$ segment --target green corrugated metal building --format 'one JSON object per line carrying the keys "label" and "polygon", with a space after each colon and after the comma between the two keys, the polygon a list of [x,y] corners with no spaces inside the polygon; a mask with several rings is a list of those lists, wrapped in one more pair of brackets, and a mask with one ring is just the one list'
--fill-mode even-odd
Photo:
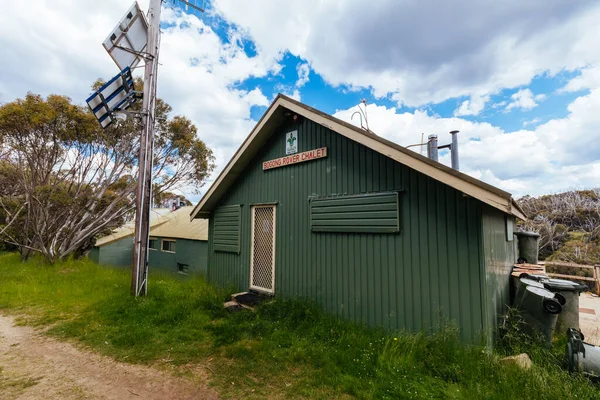
{"label": "green corrugated metal building", "polygon": [[[183,273],[198,273],[206,275],[207,271],[208,227],[208,220],[200,219],[190,222],[189,214],[193,207],[182,207],[175,211],[167,209],[155,209],[151,211],[150,234],[149,269]],[[133,256],[133,225],[128,224],[109,235],[99,239],[89,255],[90,259],[102,265],[131,267]]]}
{"label": "green corrugated metal building", "polygon": [[466,341],[492,340],[498,318],[506,308],[511,267],[516,260],[512,230],[516,218],[526,218],[510,194],[420,155],[403,147],[284,96],[279,95],[193,211],[192,218],[209,218],[208,279],[218,285],[232,285],[241,291],[251,289],[284,298],[306,298],[315,300],[329,312],[344,318],[392,329],[428,330],[441,320],[455,320]]}

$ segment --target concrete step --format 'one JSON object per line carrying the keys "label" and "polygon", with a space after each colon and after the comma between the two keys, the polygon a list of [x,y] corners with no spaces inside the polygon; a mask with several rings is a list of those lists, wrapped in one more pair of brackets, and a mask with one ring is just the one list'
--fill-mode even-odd
{"label": "concrete step", "polygon": [[237,296],[241,296],[242,295],[248,294],[248,292],[238,292],[240,293],[235,293],[231,295],[231,300],[234,301]]}
{"label": "concrete step", "polygon": [[239,303],[234,300],[229,301],[224,303],[224,308],[231,312],[240,311],[244,309],[250,310],[251,311],[255,311],[254,307]]}

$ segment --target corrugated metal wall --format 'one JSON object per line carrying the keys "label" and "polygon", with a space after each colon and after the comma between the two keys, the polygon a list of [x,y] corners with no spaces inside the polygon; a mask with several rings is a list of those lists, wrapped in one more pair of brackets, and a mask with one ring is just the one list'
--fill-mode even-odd
{"label": "corrugated metal wall", "polygon": [[[480,340],[483,329],[482,285],[484,281],[481,245],[481,203],[348,139],[310,121],[304,121],[297,127],[283,127],[272,137],[239,180],[222,200],[220,205],[242,204],[241,254],[214,252],[209,242],[209,279],[222,285],[232,284],[242,291],[249,288],[250,253],[250,204],[277,202],[276,263],[275,295],[285,297],[303,297],[317,300],[328,311],[349,319],[394,329],[422,330],[435,325],[440,318],[457,320],[465,340]],[[314,196],[345,195],[399,190],[401,233],[391,234],[313,233],[310,230],[309,199]],[[328,147],[328,158],[263,171],[261,162],[285,156],[284,133],[298,128],[299,152],[322,147]],[[214,229],[214,220],[210,220],[210,238]]]}
{"label": "corrugated metal wall", "polygon": [[[514,218],[503,213],[488,206],[484,206],[482,211],[483,237],[483,249],[486,272],[486,285],[485,289],[486,309],[486,318],[492,334],[497,331],[498,325],[502,316],[507,309],[509,304],[509,293],[510,275],[512,267],[516,260],[515,244],[516,238],[509,242],[507,239],[506,224],[506,218],[511,218],[515,227],[516,225]],[[490,341],[494,338],[490,334],[488,337]]]}

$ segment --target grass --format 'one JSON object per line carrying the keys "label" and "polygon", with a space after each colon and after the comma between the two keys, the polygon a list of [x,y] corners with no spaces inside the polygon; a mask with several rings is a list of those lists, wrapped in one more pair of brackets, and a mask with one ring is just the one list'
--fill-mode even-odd
{"label": "grass", "polygon": [[[466,346],[459,341],[457,330],[450,325],[442,327],[433,334],[388,333],[359,326],[327,316],[315,304],[276,300],[261,306],[256,313],[244,312],[230,314],[222,309],[222,303],[229,292],[216,289],[201,278],[184,279],[152,272],[148,298],[134,299],[129,294],[129,271],[99,267],[87,261],[69,261],[50,267],[35,260],[22,264],[15,254],[0,255],[0,309],[20,316],[25,323],[50,327],[46,333],[64,339],[72,339],[101,353],[126,362],[169,366],[177,372],[184,373],[199,365],[206,370],[219,393],[226,398],[353,398],[402,399],[406,398],[493,399],[519,398],[538,399],[571,398],[600,399],[600,388],[581,376],[568,374],[562,366],[563,343],[558,343],[553,350],[548,350],[524,340],[516,323],[506,334],[500,347],[493,354],[480,346]],[[500,362],[500,356],[526,350],[533,359],[534,367],[526,371]]]}
{"label": "grass", "polygon": [[0,392],[4,395],[16,398],[19,395],[25,390],[30,387],[34,386],[38,384],[40,378],[12,376],[8,376],[0,365]]}

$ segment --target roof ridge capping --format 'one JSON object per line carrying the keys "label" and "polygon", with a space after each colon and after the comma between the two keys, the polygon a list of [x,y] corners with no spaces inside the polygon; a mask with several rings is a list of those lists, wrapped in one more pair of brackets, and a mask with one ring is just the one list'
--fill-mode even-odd
{"label": "roof ridge capping", "polygon": [[283,114],[277,111],[282,108],[293,112],[306,118],[394,160],[481,201],[501,211],[521,219],[527,219],[526,215],[513,198],[510,193],[440,163],[432,160],[389,140],[332,116],[280,93],[275,99],[225,167],[190,214],[191,219],[207,217],[223,195],[235,181],[262,146],[273,133],[283,119]]}

